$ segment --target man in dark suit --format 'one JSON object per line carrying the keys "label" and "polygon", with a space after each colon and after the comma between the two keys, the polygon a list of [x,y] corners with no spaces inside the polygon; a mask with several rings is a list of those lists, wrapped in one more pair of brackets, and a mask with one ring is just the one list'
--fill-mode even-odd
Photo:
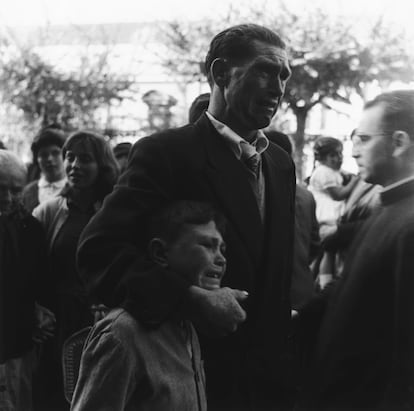
{"label": "man in dark suit", "polygon": [[310,375],[302,395],[298,409],[343,411],[348,410],[414,410],[414,402],[414,240],[414,90],[397,90],[381,94],[365,105],[358,127],[353,136],[353,153],[359,168],[361,178],[368,183],[382,186],[380,197],[381,204],[359,228],[346,257],[341,277],[331,286],[299,313],[297,320],[312,333],[316,331],[316,347]]}
{"label": "man in dark suit", "polygon": [[[127,169],[101,209],[91,221],[81,237],[78,256],[80,273],[93,293],[108,306],[122,304],[131,314],[150,327],[156,327],[172,314],[191,319],[204,334],[201,341],[205,361],[209,409],[274,409],[278,403],[284,403],[287,396],[283,386],[286,376],[284,371],[286,342],[290,318],[289,295],[293,240],[295,180],[293,161],[285,152],[266,138],[260,130],[269,124],[279,105],[290,73],[285,44],[277,34],[263,27],[249,24],[232,27],[218,34],[212,41],[206,60],[206,69],[211,87],[211,95],[208,110],[196,123],[181,128],[160,132],[137,142],[132,151]],[[228,273],[222,289],[211,291],[193,286],[176,274],[143,261],[145,222],[153,211],[173,200],[193,200],[213,203],[225,214],[229,225],[224,239],[227,245]]]}

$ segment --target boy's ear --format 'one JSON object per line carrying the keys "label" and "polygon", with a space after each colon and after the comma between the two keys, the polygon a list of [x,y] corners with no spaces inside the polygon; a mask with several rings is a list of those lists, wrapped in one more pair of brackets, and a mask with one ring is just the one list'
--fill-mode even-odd
{"label": "boy's ear", "polygon": [[153,238],[150,242],[148,246],[148,250],[149,254],[151,260],[157,264],[163,267],[167,267],[168,266],[167,255],[167,245],[165,241],[159,238]]}
{"label": "boy's ear", "polygon": [[410,148],[413,144],[408,133],[404,131],[403,131],[398,130],[393,133],[392,137],[393,151],[393,157],[399,157]]}
{"label": "boy's ear", "polygon": [[229,69],[229,65],[227,61],[221,58],[216,58],[212,63],[210,69],[210,75],[216,85],[221,89],[227,85],[228,84],[229,76],[230,76]]}

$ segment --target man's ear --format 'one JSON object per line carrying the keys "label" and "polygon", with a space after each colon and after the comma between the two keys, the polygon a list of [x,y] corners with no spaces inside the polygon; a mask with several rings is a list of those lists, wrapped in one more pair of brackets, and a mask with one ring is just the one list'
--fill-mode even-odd
{"label": "man's ear", "polygon": [[395,131],[394,131],[392,136],[393,154],[392,152],[393,157],[399,157],[409,149],[413,144],[409,135],[407,132],[399,130]]}
{"label": "man's ear", "polygon": [[211,78],[216,85],[221,89],[227,85],[228,84],[229,74],[229,66],[226,60],[225,60],[221,58],[216,58],[212,63],[210,67],[210,74]]}
{"label": "man's ear", "polygon": [[150,242],[148,246],[148,252],[151,260],[157,264],[163,267],[167,267],[168,266],[167,255],[167,245],[165,241],[159,238],[153,238]]}

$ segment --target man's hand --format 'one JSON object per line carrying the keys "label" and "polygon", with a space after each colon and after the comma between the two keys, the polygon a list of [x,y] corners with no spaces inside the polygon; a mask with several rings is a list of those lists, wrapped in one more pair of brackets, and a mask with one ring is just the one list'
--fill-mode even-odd
{"label": "man's hand", "polygon": [[215,336],[224,336],[237,330],[238,325],[246,320],[246,313],[239,303],[242,302],[248,298],[248,292],[226,287],[213,290],[208,290],[195,286],[191,286],[189,290],[189,307],[191,319],[197,326],[201,330],[208,335]]}

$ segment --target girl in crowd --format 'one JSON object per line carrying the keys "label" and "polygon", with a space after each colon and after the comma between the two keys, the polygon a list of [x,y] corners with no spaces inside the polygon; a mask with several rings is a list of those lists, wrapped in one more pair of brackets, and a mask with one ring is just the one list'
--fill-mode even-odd
{"label": "girl in crowd", "polygon": [[69,136],[64,145],[62,151],[67,179],[67,184],[58,197],[39,205],[32,213],[41,222],[45,229],[48,241],[50,265],[54,279],[54,294],[56,321],[56,338],[54,350],[59,364],[62,346],[64,342],[70,335],[84,327],[93,324],[93,317],[91,311],[92,302],[88,299],[86,291],[78,276],[76,268],[76,252],[78,240],[83,229],[101,205],[104,198],[112,189],[118,175],[118,166],[110,146],[102,136],[88,131],[79,131]]}
{"label": "girl in crowd", "polygon": [[[316,203],[316,215],[320,229],[320,236],[322,240],[335,231],[344,206],[344,200],[348,198],[358,180],[357,176],[351,175],[348,182],[344,185],[344,177],[340,170],[343,158],[343,146],[340,140],[331,137],[322,137],[317,139],[314,145],[314,155],[317,165],[313,171],[309,183],[309,190],[313,193]],[[321,261],[319,269],[321,285],[323,287],[332,277],[335,272],[335,254],[326,252]]]}

